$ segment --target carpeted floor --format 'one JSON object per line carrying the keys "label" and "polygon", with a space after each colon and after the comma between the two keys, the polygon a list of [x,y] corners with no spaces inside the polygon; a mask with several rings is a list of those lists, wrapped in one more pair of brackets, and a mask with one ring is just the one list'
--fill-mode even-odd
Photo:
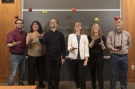
{"label": "carpeted floor", "polygon": [[[75,84],[73,81],[61,81],[59,87],[59,89],[76,89]],[[104,89],[110,89],[110,85],[109,81],[105,81],[104,84]],[[128,83],[128,88],[126,89],[135,89],[135,83]],[[91,84],[91,82],[89,81],[87,81],[87,88],[85,89],[92,89]],[[116,89],[121,89],[120,86],[120,82],[117,82]],[[6,83],[0,83],[0,86],[4,86],[8,84]],[[48,89],[48,86],[46,81],[45,83],[46,87],[43,89]],[[26,85],[27,85],[27,81],[23,83],[25,84]],[[99,89],[98,86],[98,82],[97,85],[97,89]],[[38,85],[38,82],[35,83]],[[17,83],[14,84],[17,85]],[[40,89],[39,87],[38,89]]]}

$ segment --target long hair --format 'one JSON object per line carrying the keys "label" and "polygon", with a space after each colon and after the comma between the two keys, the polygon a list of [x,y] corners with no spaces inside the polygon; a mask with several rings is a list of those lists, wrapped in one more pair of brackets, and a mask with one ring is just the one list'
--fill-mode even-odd
{"label": "long hair", "polygon": [[35,21],[33,21],[30,27],[30,32],[33,32],[33,28],[32,28],[35,22],[39,27],[38,32],[40,34],[44,33],[43,32],[42,27],[40,23],[41,22]]}
{"label": "long hair", "polygon": [[[84,33],[84,31],[83,26],[81,22],[76,22],[75,25],[78,24],[82,27],[82,28],[80,32],[81,35],[85,34]],[[75,26],[73,31],[74,35],[76,31]]]}
{"label": "long hair", "polygon": [[102,34],[101,29],[99,24],[95,23],[92,25],[92,27],[90,33],[91,36],[94,36],[94,26],[97,25],[98,25],[99,31],[98,29],[98,34],[99,38],[102,38]]}

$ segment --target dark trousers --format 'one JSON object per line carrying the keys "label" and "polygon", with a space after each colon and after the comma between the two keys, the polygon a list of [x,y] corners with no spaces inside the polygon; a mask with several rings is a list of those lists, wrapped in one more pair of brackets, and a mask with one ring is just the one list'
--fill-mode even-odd
{"label": "dark trousers", "polygon": [[45,65],[44,67],[45,63],[45,56],[36,57],[30,56],[28,56],[28,85],[35,85],[35,76],[36,68],[37,66],[37,70],[39,81],[39,86],[42,86],[43,85],[44,75],[44,69]]}
{"label": "dark trousers", "polygon": [[61,56],[57,56],[53,57],[48,55],[46,55],[46,62],[45,60],[47,72],[48,84],[48,89],[54,89],[55,86],[55,89],[58,89],[59,87],[60,75],[61,61]]}
{"label": "dark trousers", "polygon": [[70,62],[71,68],[73,73],[76,86],[77,87],[75,88],[86,89],[86,80],[87,70],[87,66],[82,65],[84,64],[84,60],[70,60]]}
{"label": "dark trousers", "polygon": [[97,58],[90,58],[88,63],[90,68],[91,76],[92,88],[95,89],[96,89],[96,74],[98,79],[99,85],[99,89],[104,89],[104,84],[103,75],[103,71],[104,61],[103,57],[99,57]]}
{"label": "dark trousers", "polygon": [[111,70],[110,85],[110,89],[116,89],[116,77],[117,71],[119,68],[120,76],[120,81],[121,89],[127,89],[127,79],[128,65],[128,55],[118,56],[114,54],[111,54],[110,59],[110,66]]}

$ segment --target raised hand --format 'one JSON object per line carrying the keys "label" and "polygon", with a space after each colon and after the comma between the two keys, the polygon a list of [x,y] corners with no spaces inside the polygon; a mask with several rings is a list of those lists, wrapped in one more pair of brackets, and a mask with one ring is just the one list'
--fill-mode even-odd
{"label": "raised hand", "polygon": [[13,39],[13,44],[16,45],[20,44],[22,42],[20,41],[14,42],[14,41]]}
{"label": "raised hand", "polygon": [[101,41],[99,44],[102,45],[104,44],[102,38]]}
{"label": "raised hand", "polygon": [[71,45],[71,49],[70,50],[72,51],[76,49],[79,49],[77,48],[76,48]]}
{"label": "raised hand", "polygon": [[118,49],[114,49],[116,48],[112,47],[111,50],[117,52],[121,50]]}
{"label": "raised hand", "polygon": [[28,41],[28,43],[30,43],[34,40],[30,37]]}
{"label": "raised hand", "polygon": [[45,34],[40,34],[38,33],[37,35],[39,39],[43,38],[43,35]]}
{"label": "raised hand", "polygon": [[93,41],[94,41],[98,39],[98,37],[92,36],[91,37]]}

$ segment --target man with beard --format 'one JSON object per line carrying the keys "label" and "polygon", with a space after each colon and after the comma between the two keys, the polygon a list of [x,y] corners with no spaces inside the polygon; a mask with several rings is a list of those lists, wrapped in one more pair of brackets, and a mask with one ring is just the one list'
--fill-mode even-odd
{"label": "man with beard", "polygon": [[128,52],[131,42],[131,40],[129,32],[128,32],[124,30],[123,31],[122,25],[123,27],[123,22],[121,18],[120,18],[116,20],[114,20],[115,30],[112,31],[108,33],[107,40],[107,46],[110,50],[111,55],[110,56],[110,66],[111,70],[110,83],[110,89],[116,89],[116,77],[117,71],[119,68],[120,80],[121,89],[127,89],[127,80],[128,64]]}
{"label": "man with beard", "polygon": [[56,19],[51,19],[50,24],[50,28],[51,30],[45,33],[43,37],[42,34],[38,34],[39,40],[41,43],[46,45],[46,60],[45,60],[47,72],[48,84],[48,89],[59,89],[60,74],[60,70],[61,66],[64,62],[66,52],[65,43],[64,37],[63,33],[62,33],[57,30],[58,22]]}
{"label": "man with beard", "polygon": [[8,85],[10,86],[14,85],[14,80],[16,73],[16,72],[19,67],[18,81],[18,85],[23,85],[23,77],[25,69],[25,58],[26,46],[25,42],[26,44],[26,37],[27,33],[22,30],[24,22],[22,21],[24,20],[18,19],[15,21],[15,24],[16,28],[12,31],[8,33],[7,38],[6,44],[10,51],[10,74],[8,80]]}

